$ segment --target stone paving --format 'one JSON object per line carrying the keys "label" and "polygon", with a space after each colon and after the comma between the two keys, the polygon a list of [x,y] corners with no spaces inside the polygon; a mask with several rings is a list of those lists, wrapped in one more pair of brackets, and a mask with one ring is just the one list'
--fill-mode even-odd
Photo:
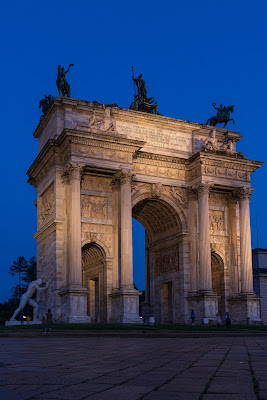
{"label": "stone paving", "polygon": [[97,400],[105,399],[134,400],[140,399],[149,400],[252,400],[267,399],[267,337],[224,337],[202,338],[122,338],[88,337],[66,338],[53,337],[53,335],[45,337],[21,338],[0,338],[0,400],[24,400],[28,399]]}

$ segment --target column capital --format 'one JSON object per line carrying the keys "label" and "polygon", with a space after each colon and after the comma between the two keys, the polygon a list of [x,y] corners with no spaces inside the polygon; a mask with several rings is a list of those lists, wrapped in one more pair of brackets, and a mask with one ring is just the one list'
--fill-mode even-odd
{"label": "column capital", "polygon": [[252,193],[254,189],[255,188],[251,188],[244,187],[240,188],[237,192],[237,194],[239,201],[242,200],[247,200],[249,201],[251,197]]}
{"label": "column capital", "polygon": [[84,168],[86,164],[84,163],[73,162],[69,162],[65,167],[62,172],[61,177],[62,175],[63,182],[68,182],[73,179],[81,180]]}
{"label": "column capital", "polygon": [[227,197],[227,202],[228,206],[235,206],[238,202],[239,198],[238,189],[237,191],[236,189],[229,193],[228,199]]}
{"label": "column capital", "polygon": [[117,185],[121,186],[124,185],[131,185],[132,181],[133,178],[135,174],[130,170],[123,169],[115,173],[114,177],[111,184],[113,185],[113,187]]}
{"label": "column capital", "polygon": [[187,188],[186,189],[186,193],[188,201],[196,201],[198,197],[197,194],[197,190],[195,188],[191,187]]}
{"label": "column capital", "polygon": [[214,183],[212,182],[205,182],[198,185],[192,187],[193,190],[196,190],[197,194],[200,195],[208,194],[210,193],[210,189],[213,187]]}

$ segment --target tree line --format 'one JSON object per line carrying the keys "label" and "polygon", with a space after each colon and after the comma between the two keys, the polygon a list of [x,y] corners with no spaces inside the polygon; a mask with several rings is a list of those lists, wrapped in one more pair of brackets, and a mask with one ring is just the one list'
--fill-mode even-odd
{"label": "tree line", "polygon": [[[23,293],[25,293],[30,282],[36,280],[37,270],[37,264],[35,255],[29,259],[31,260],[26,260],[24,256],[20,256],[12,264],[9,269],[9,273],[13,276],[17,276],[17,283],[12,287],[11,292],[11,296],[8,301],[0,304],[0,325],[4,325],[5,321],[10,319],[13,314],[15,310],[19,305],[20,299]],[[27,305],[24,310],[26,315],[30,315],[32,318],[32,307]]]}

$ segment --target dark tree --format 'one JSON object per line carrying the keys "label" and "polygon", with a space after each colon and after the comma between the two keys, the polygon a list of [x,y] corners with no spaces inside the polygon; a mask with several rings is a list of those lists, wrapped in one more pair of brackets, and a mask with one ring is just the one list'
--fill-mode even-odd
{"label": "dark tree", "polygon": [[22,294],[26,289],[25,281],[25,276],[26,272],[29,267],[28,262],[23,256],[21,256],[17,258],[17,259],[9,269],[9,273],[13,276],[18,276],[19,281],[20,282],[11,289],[12,293],[12,297],[19,301],[20,298]]}
{"label": "dark tree", "polygon": [[[10,319],[13,314],[15,309],[18,307],[21,295],[27,290],[29,283],[37,279],[36,277],[37,273],[37,267],[36,258],[32,257],[28,262],[24,257],[18,257],[16,261],[12,265],[9,269],[9,273],[13,276],[17,276],[19,282],[11,289],[12,295],[10,299],[6,302],[0,304],[0,325],[5,323],[5,321]],[[27,305],[24,310],[26,315],[32,315],[32,307]]]}

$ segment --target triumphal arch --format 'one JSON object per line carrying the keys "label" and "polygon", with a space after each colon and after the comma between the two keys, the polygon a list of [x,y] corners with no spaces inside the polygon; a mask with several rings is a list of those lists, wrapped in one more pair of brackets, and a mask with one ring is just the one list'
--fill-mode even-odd
{"label": "triumphal arch", "polygon": [[146,233],[146,280],[145,301],[142,306],[143,321],[154,316],[156,323],[189,323],[191,309],[195,311],[197,321],[207,323],[215,318],[218,312],[222,317],[229,310],[233,324],[259,320],[259,299],[253,291],[249,200],[252,192],[250,176],[262,163],[249,160],[236,151],[236,144],[241,138],[240,134],[229,130],[121,108],[68,98],[57,97],[53,102],[33,134],[39,141],[39,154],[28,171],[29,183],[37,188],[37,243],[38,277],[49,283],[48,289],[39,294],[39,319],[50,307],[56,321],[65,322],[140,323],[139,308],[139,294],[133,284],[132,216],[144,226]]}

